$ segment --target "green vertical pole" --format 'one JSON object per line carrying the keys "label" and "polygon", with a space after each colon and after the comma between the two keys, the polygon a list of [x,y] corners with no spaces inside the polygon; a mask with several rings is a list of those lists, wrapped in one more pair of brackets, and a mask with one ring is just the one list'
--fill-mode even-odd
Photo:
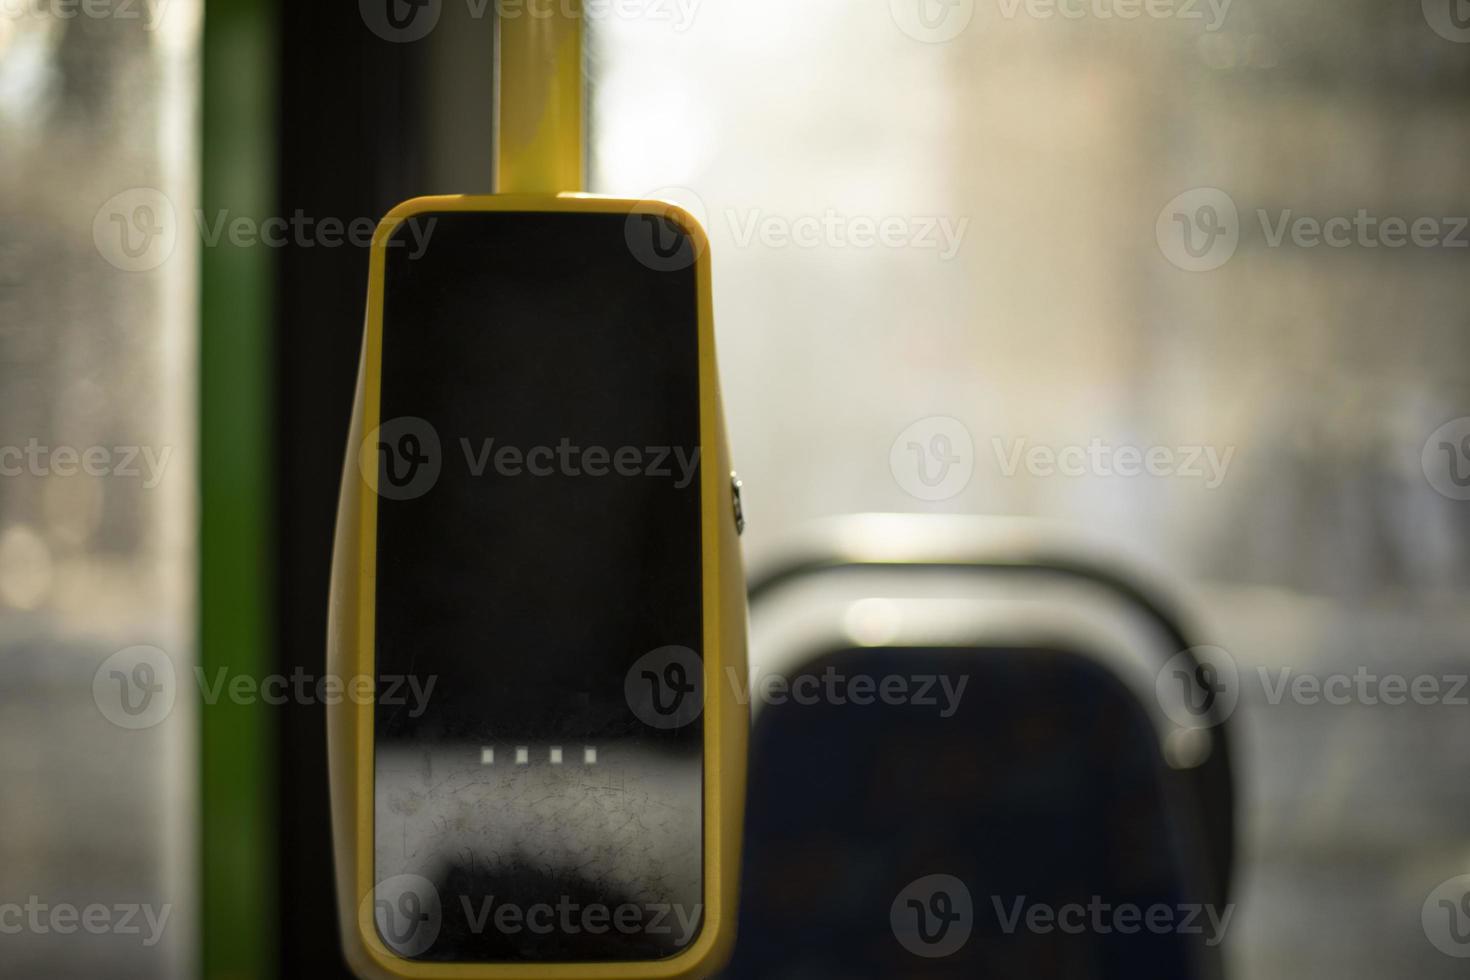
{"label": "green vertical pole", "polygon": [[[260,680],[273,669],[269,591],[271,576],[270,438],[272,255],[263,245],[231,245],[227,237],[201,247],[200,428],[200,664],[211,684],[221,671]],[[227,693],[201,711],[201,975],[208,980],[265,980],[276,975],[276,945],[273,732],[268,706],[231,703]],[[202,60],[202,209],[208,220],[220,213],[262,219],[275,211],[275,9],[271,0],[206,0]]]}

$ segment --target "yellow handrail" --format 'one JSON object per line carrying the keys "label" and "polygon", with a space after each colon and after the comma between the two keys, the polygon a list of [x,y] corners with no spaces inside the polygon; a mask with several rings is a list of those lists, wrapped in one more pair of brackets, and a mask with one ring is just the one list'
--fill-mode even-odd
{"label": "yellow handrail", "polygon": [[496,193],[553,193],[581,191],[584,185],[582,40],[584,19],[581,0],[563,0],[559,3],[518,5],[504,12],[497,23],[496,162],[494,185]]}

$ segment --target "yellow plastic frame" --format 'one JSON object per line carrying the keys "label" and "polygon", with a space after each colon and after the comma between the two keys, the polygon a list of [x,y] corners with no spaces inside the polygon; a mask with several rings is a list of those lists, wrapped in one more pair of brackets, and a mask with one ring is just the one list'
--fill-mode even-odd
{"label": "yellow plastic frame", "polygon": [[705,976],[721,967],[733,948],[743,819],[748,711],[724,676],[727,666],[743,678],[746,672],[746,610],[744,574],[733,514],[730,456],[725,434],[715,354],[708,241],[695,219],[672,204],[578,194],[512,195],[420,197],[395,207],[379,224],[372,242],[364,340],[335,535],[328,631],[328,670],[333,676],[375,678],[375,606],[377,497],[357,466],[363,438],[378,427],[386,244],[397,227],[415,215],[451,212],[525,212],[658,213],[681,225],[696,248],[700,437],[702,446],[701,501],[704,690],[703,827],[704,912],[701,932],[686,950],[662,960],[601,963],[441,963],[404,959],[387,948],[378,936],[369,897],[375,885],[373,705],[349,698],[328,707],[328,742],[338,906],[345,955],[355,974],[366,979],[467,980],[514,977],[529,980],[578,980],[588,978],[667,980]]}

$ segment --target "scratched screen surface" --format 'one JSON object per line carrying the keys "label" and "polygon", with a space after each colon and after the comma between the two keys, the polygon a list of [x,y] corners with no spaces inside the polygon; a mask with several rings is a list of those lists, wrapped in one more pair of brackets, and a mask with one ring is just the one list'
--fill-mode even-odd
{"label": "scratched screen surface", "polygon": [[[694,269],[642,261],[629,246],[627,218],[598,214],[462,213],[421,216],[395,234],[386,264],[380,426],[363,451],[378,453],[375,762],[376,919],[384,944],[407,958],[467,962],[574,962],[657,959],[675,954],[696,937],[702,912],[702,725],[680,680],[698,676],[702,632],[696,288]],[[661,227],[661,256],[680,243]]]}

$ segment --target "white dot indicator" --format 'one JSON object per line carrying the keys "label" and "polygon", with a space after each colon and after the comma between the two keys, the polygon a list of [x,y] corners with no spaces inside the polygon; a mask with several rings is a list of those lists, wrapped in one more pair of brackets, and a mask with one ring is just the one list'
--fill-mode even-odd
{"label": "white dot indicator", "polygon": [[584,764],[589,765],[595,765],[597,762],[597,748],[588,746],[584,748]]}
{"label": "white dot indicator", "polygon": [[515,760],[517,765],[525,765],[529,763],[529,749],[525,746],[517,746],[515,750]]}
{"label": "white dot indicator", "polygon": [[480,756],[482,765],[493,765],[495,760],[495,753],[493,747],[482,747]]}
{"label": "white dot indicator", "polygon": [[563,749],[559,746],[552,746],[549,751],[549,760],[552,765],[561,765],[563,761]]}

